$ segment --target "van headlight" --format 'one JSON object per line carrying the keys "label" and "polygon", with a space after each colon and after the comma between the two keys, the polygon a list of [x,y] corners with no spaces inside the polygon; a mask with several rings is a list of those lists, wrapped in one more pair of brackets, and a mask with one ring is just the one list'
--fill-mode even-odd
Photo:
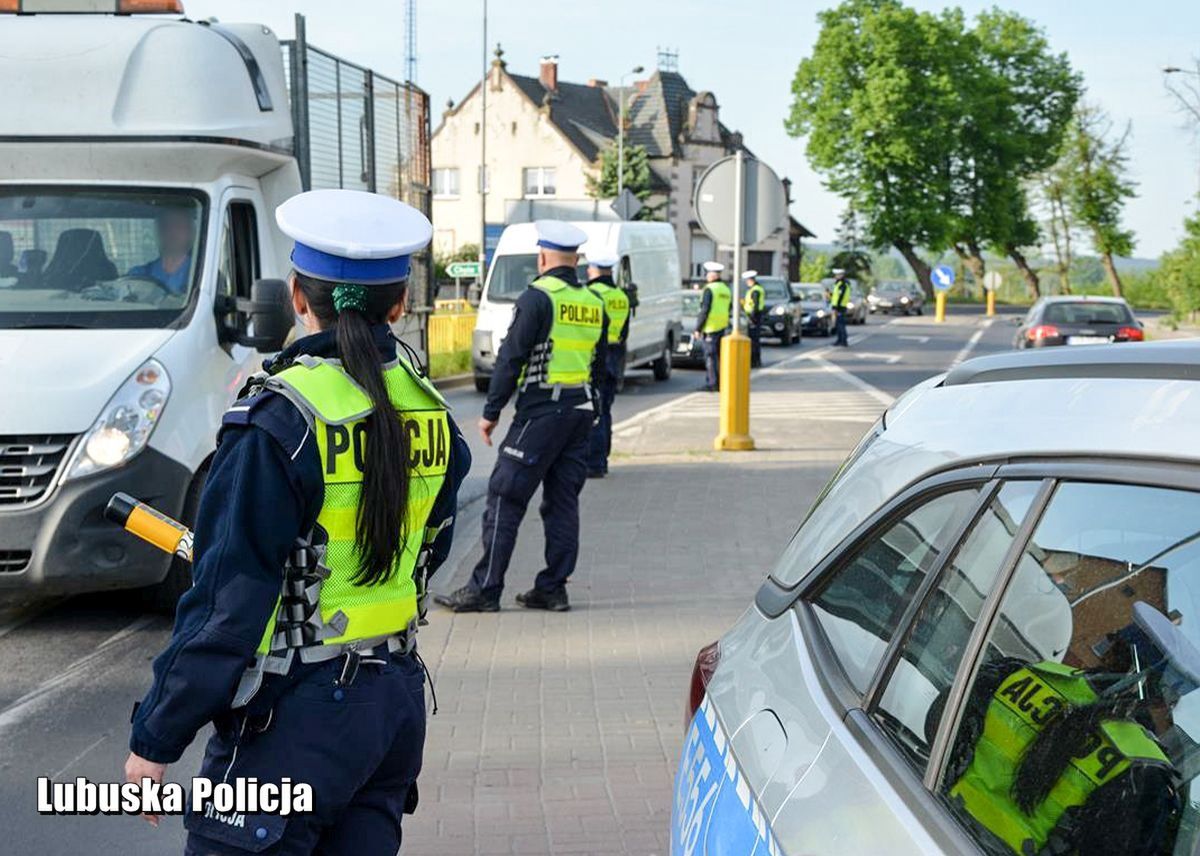
{"label": "van headlight", "polygon": [[129,377],[105,406],[99,418],[84,436],[78,446],[66,471],[66,479],[82,477],[118,466],[130,460],[144,448],[158,421],[171,389],[170,381],[164,367],[157,360],[149,359]]}

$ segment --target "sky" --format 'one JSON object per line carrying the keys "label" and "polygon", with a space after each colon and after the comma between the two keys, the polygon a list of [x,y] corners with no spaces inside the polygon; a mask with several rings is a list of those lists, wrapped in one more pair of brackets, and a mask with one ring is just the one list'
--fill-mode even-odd
{"label": "sky", "polygon": [[[818,32],[816,13],[834,3],[809,0],[605,0],[595,3],[574,3],[563,0],[489,0],[488,59],[497,41],[502,44],[510,72],[536,75],[540,56],[558,54],[560,79],[583,82],[595,77],[613,82],[638,64],[653,70],[660,47],[679,51],[679,70],[694,90],[715,93],[723,123],[741,132],[755,154],[793,182],[793,214],[824,241],[831,241],[844,201],[824,190],[820,179],[807,164],[803,141],[788,137],[783,124],[791,103],[790,85],[798,62],[810,53]],[[1156,257],[1176,244],[1200,191],[1200,142],[1186,127],[1164,87],[1163,65],[1195,68],[1200,52],[1200,3],[1195,0],[960,0],[969,16],[995,4],[1019,13],[1043,25],[1053,49],[1066,52],[1085,78],[1089,98],[1107,110],[1118,124],[1132,123],[1130,168],[1140,194],[1127,206],[1127,224],[1136,232],[1137,256]],[[306,15],[309,42],[395,79],[404,77],[404,4],[401,0],[183,0],[189,17],[265,23],[284,39],[293,36],[293,12]],[[435,127],[447,99],[460,100],[482,75],[482,0],[417,0],[418,84],[430,93]],[[952,4],[935,0],[908,0],[913,7],[935,11]]]}

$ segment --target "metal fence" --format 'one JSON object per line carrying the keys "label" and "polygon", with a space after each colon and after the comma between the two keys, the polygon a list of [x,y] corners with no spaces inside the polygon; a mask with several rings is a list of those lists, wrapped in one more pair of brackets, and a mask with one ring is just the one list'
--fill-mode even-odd
{"label": "metal fence", "polygon": [[[282,42],[296,137],[294,145],[305,189],[324,188],[346,188],[380,193],[402,200],[431,216],[431,180],[429,95],[411,83],[401,83],[333,55],[307,43],[302,16],[296,16],[296,40]],[[432,305],[432,258],[429,249],[413,258],[409,292],[409,307],[423,317]]]}

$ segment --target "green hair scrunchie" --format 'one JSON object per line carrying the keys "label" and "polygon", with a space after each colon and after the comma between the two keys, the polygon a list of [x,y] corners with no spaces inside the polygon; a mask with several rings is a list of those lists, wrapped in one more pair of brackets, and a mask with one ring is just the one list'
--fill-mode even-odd
{"label": "green hair scrunchie", "polygon": [[352,309],[361,312],[365,312],[367,303],[367,290],[365,286],[358,284],[341,283],[335,286],[332,293],[332,298],[335,310],[340,313],[347,309]]}

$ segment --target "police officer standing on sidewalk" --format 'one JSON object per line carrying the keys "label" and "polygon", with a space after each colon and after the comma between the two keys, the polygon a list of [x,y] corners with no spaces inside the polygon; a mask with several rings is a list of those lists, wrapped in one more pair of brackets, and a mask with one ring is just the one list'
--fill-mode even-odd
{"label": "police officer standing on sidewalk", "polygon": [[215,725],[199,774],[215,782],[249,779],[278,786],[285,780],[311,784],[313,812],[300,815],[198,811],[186,815],[187,854],[288,853],[397,853],[403,815],[415,810],[425,734],[424,669],[415,649],[425,579],[448,555],[458,487],[470,464],[470,453],[434,386],[399,354],[389,325],[403,315],[410,256],[429,244],[433,228],[421,212],[385,196],[349,190],[318,190],[288,199],[275,213],[281,230],[293,238],[292,305],[308,332],[250,380],[246,395],[225,414],[195,523],[193,586],[178,603],[171,642],[154,663],[154,684],[134,713],[126,781],[159,781],[207,723]]}
{"label": "police officer standing on sidewalk", "polygon": [[851,294],[851,289],[846,275],[846,271],[842,269],[834,269],[835,282],[831,296],[831,306],[835,314],[836,339],[834,343],[835,346],[848,347],[847,328],[847,317]]}
{"label": "police officer standing on sidewalk", "polygon": [[729,285],[721,280],[720,275],[724,270],[724,265],[715,261],[704,262],[707,281],[702,294],[695,335],[700,336],[705,359],[706,381],[703,391],[715,392],[719,389],[720,374],[719,369],[721,340],[729,329],[732,304],[732,293]]}
{"label": "police officer standing on sidewalk", "polygon": [[746,313],[748,328],[748,334],[751,344],[751,368],[761,367],[761,340],[765,306],[765,291],[757,279],[757,271],[748,270],[743,275],[746,287],[742,302],[742,309]]}
{"label": "police officer standing on sidewalk", "polygon": [[604,301],[608,326],[606,371],[599,390],[599,415],[591,433],[588,466],[588,477],[603,477],[607,474],[612,435],[612,407],[617,389],[623,374],[631,309],[629,296],[613,282],[613,269],[618,262],[614,257],[588,255],[588,288]]}
{"label": "police officer standing on sidewalk", "polygon": [[606,371],[607,325],[603,300],[577,280],[578,248],[588,236],[576,226],[556,221],[537,221],[539,278],[517,299],[513,320],[499,351],[479,428],[488,446],[502,410],[514,393],[518,394],[514,421],[500,446],[490,482],[482,525],[483,555],[465,586],[435,601],[457,612],[498,612],[505,576],[528,503],[541,484],[546,566],[537,576],[533,588],[516,599],[525,608],[564,611],[570,608],[565,585],[576,566],[579,544],[578,496],[587,478],[588,440],[596,414],[595,392]]}

